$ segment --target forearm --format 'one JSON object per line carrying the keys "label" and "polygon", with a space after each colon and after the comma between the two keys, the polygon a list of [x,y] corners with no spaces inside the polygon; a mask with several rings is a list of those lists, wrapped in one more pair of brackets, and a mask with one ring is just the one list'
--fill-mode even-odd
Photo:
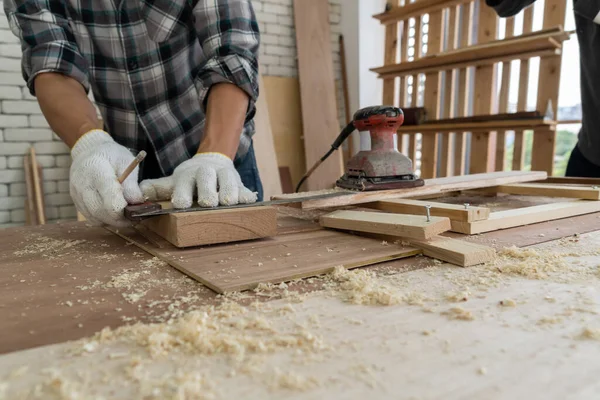
{"label": "forearm", "polygon": [[209,93],[207,103],[205,132],[203,140],[197,152],[217,152],[222,153],[233,159],[237,151],[239,144],[240,137],[244,124],[249,102],[249,98],[247,94],[235,85],[228,83],[214,84]]}
{"label": "forearm", "polygon": [[43,113],[53,131],[71,148],[82,135],[91,130],[102,128],[94,106],[87,96],[81,84],[74,79],[58,73],[41,73],[35,79],[35,89],[37,98]]}

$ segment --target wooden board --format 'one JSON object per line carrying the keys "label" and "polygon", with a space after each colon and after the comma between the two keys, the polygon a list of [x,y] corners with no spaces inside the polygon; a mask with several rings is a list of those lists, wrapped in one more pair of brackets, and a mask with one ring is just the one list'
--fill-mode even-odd
{"label": "wooden board", "polygon": [[268,107],[262,78],[259,74],[259,90],[260,94],[256,104],[256,108],[255,127],[256,133],[253,137],[254,149],[257,161],[257,165],[263,188],[264,198],[269,198],[274,195],[283,193],[280,180],[276,155],[271,127]]}
{"label": "wooden board", "polygon": [[438,11],[451,6],[468,2],[471,0],[420,0],[411,3],[406,2],[404,6],[390,9],[386,12],[374,15],[373,18],[378,19],[383,25],[392,24],[398,21]]}
{"label": "wooden board", "polygon": [[493,129],[531,129],[539,127],[544,127],[550,130],[554,130],[556,125],[554,121],[548,119],[538,118],[527,119],[475,122],[435,123],[431,124],[427,123],[415,126],[399,127],[398,133],[416,132],[423,133],[442,132],[463,131],[484,132]]}
{"label": "wooden board", "polygon": [[279,283],[301,278],[319,275],[330,272],[337,266],[352,268],[375,264],[420,254],[420,250],[412,247],[395,244],[382,244],[381,240],[376,240],[334,231],[322,230],[309,232],[291,233],[257,241],[223,245],[217,245],[196,249],[178,249],[165,242],[159,247],[149,241],[137,232],[131,230],[126,232],[114,232],[177,269],[207,286],[218,293],[223,293],[253,289],[260,283]]}
{"label": "wooden board", "polygon": [[600,201],[594,201],[583,200],[561,203],[555,203],[496,212],[491,213],[488,219],[483,221],[467,222],[452,221],[452,231],[467,234],[475,234],[520,226],[570,217],[580,215],[592,213],[600,211]]}
{"label": "wooden board", "polygon": [[363,232],[385,234],[405,238],[420,239],[425,240],[444,232],[450,230],[450,220],[446,217],[431,216],[428,221],[426,217],[407,214],[391,214],[375,212],[347,210],[339,210],[320,217],[320,224],[324,227],[356,232]]}
{"label": "wooden board", "polygon": [[[424,186],[415,188],[364,192],[356,192],[340,189],[336,189],[340,196],[304,201],[299,204],[302,209],[337,207],[355,204],[368,203],[381,200],[400,198],[408,198],[439,193],[496,186],[505,184],[527,182],[547,178],[546,172],[527,171],[506,171],[504,172],[495,172],[484,174],[476,174],[452,177],[437,178],[426,180]],[[289,199],[300,196],[310,195],[311,193],[296,194],[275,196],[275,199]]]}
{"label": "wooden board", "polygon": [[364,207],[376,209],[382,211],[405,214],[426,215],[426,206],[430,205],[430,215],[435,216],[446,217],[452,220],[470,222],[488,219],[490,213],[490,209],[485,207],[477,207],[435,202],[406,199],[392,199],[379,201],[362,205]]}
{"label": "wooden board", "polygon": [[491,247],[443,236],[439,236],[427,241],[420,241],[410,240],[411,244],[422,249],[424,255],[460,266],[467,267],[476,265],[488,262],[494,259],[496,251]]}
{"label": "wooden board", "polygon": [[[329,6],[327,0],[294,0],[294,11],[301,95],[302,115],[307,169],[316,163],[329,148],[339,133],[340,129],[337,113],[331,40],[331,34],[329,22]],[[334,152],[319,168],[318,173],[312,174],[305,185],[304,190],[319,190],[333,187],[336,181],[343,173],[342,152]]]}
{"label": "wooden board", "polygon": [[263,206],[252,207],[179,213],[168,214],[146,219],[142,223],[149,229],[167,240],[176,247],[187,247],[221,243],[225,243],[269,237],[277,234],[277,213],[275,207]]}
{"label": "wooden board", "polygon": [[299,81],[297,77],[287,77],[263,76],[266,100],[267,99],[270,119],[278,165],[282,167],[288,167],[291,175],[291,183],[294,188],[307,170],[303,138],[302,111],[301,106]]}
{"label": "wooden board", "polygon": [[524,184],[503,185],[486,189],[483,191],[521,195],[572,198],[590,200],[600,200],[600,189],[596,189],[589,187],[565,186],[564,185],[535,183],[522,183]]}

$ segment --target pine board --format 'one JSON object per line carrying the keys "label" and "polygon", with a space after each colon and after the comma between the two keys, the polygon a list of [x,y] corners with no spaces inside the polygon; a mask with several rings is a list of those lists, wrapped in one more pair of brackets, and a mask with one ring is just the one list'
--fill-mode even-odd
{"label": "pine board", "polygon": [[431,216],[429,222],[425,216],[421,216],[404,214],[391,214],[365,211],[339,210],[320,217],[320,224],[324,227],[349,231],[384,234],[399,237],[425,240],[433,237],[443,232],[450,230],[450,220],[446,217]]}
{"label": "pine board", "polygon": [[236,244],[217,245],[199,248],[178,249],[166,242],[158,244],[151,242],[138,232],[131,230],[127,232],[114,232],[146,251],[161,259],[180,271],[202,283],[216,292],[221,293],[249,290],[257,287],[259,283],[279,283],[301,278],[320,275],[331,271],[335,267],[355,268],[417,255],[422,252],[418,249],[391,243],[383,245],[382,241],[333,231],[323,230],[285,234],[270,238]]}
{"label": "pine board", "polygon": [[576,199],[595,200],[600,200],[600,189],[589,187],[566,186],[557,184],[529,183],[525,184],[502,185],[484,190],[499,193],[522,195],[554,197],[572,198]]}
{"label": "pine board", "polygon": [[362,205],[364,207],[376,209],[381,211],[404,214],[426,215],[426,205],[431,206],[429,215],[441,217],[447,217],[452,220],[469,222],[488,219],[490,213],[490,209],[485,207],[467,206],[461,205],[427,201],[408,199],[395,199],[379,201]]}
{"label": "pine board", "polygon": [[[331,32],[329,20],[329,4],[327,0],[294,0],[294,11],[300,85],[303,128],[307,169],[316,163],[330,147],[340,131],[340,126],[337,115],[336,97],[333,61],[332,57]],[[343,173],[342,152],[335,152],[319,167],[319,171],[306,180],[305,189],[314,190],[332,188],[337,180]]]}
{"label": "pine board", "polygon": [[[304,201],[299,204],[302,209],[309,209],[345,206],[355,204],[368,203],[376,201],[400,198],[411,198],[419,196],[436,194],[440,193],[473,189],[545,179],[548,175],[544,172],[528,171],[506,171],[488,173],[429,179],[425,180],[425,185],[421,187],[404,189],[386,190],[366,192],[357,192],[341,189],[335,189],[341,196]],[[301,196],[315,195],[320,193],[301,193],[276,196],[272,199],[290,199]]]}

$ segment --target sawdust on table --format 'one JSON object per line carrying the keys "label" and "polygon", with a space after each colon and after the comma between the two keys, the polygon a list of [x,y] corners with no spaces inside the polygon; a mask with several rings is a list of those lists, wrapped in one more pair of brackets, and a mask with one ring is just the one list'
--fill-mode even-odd
{"label": "sawdust on table", "polygon": [[593,340],[600,341],[600,328],[598,328],[584,327],[579,337],[581,339]]}
{"label": "sawdust on table", "polygon": [[25,236],[26,242],[25,246],[20,250],[13,252],[14,255],[19,256],[34,255],[41,254],[43,258],[54,259],[60,256],[71,254],[78,251],[77,246],[89,242],[85,240],[65,239],[57,239],[41,234],[28,234]]}

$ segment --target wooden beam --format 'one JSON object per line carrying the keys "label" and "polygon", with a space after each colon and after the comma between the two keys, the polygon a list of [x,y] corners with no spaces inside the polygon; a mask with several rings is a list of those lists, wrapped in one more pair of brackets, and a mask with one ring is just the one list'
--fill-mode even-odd
{"label": "wooden beam", "polygon": [[[442,142],[442,148],[440,156],[440,176],[452,176],[454,171],[453,144],[455,137],[453,132],[448,135],[443,135],[439,137]],[[445,81],[444,90],[444,110],[443,115],[447,118],[453,118],[455,115],[455,94],[457,82],[456,77],[457,70],[446,70],[444,77]],[[448,16],[447,43],[446,51],[457,49],[457,32],[459,21],[457,21],[458,15],[456,7],[451,7],[447,10]]]}
{"label": "wooden beam", "polygon": [[[277,215],[275,207],[263,206],[218,210],[192,211],[184,213],[173,213],[147,219],[142,222],[147,228],[159,235],[177,247],[188,247],[220,243],[226,243],[275,236],[277,232]],[[171,203],[163,203],[165,208],[169,207]]]}
{"label": "wooden beam", "polygon": [[[298,48],[298,66],[300,82],[303,126],[307,167],[309,168],[323,156],[323,152],[328,149],[339,133],[340,129],[337,113],[331,40],[331,34],[329,20],[329,5],[327,0],[294,0],[294,10],[297,48]],[[309,191],[334,187],[336,181],[343,173],[342,152],[334,152],[319,168],[318,172],[307,179],[306,187]]]}
{"label": "wooden beam", "polygon": [[554,130],[556,125],[554,121],[548,119],[536,118],[531,119],[522,119],[476,122],[439,123],[426,123],[421,125],[411,126],[402,126],[398,129],[398,133],[421,132],[419,133],[435,132],[470,131],[474,132],[479,131],[485,132],[491,129],[532,129],[538,127],[542,127],[549,130]]}
{"label": "wooden beam", "polygon": [[[511,62],[504,62],[502,65],[502,72],[501,85],[499,99],[499,113],[509,113],[509,96],[511,72],[512,67]],[[506,169],[505,153],[506,147],[506,139],[507,131],[500,131],[498,135],[498,142],[496,148],[496,156],[495,171],[502,171]],[[505,36],[509,38],[514,36],[514,16],[506,20]]]}
{"label": "wooden beam", "polygon": [[329,214],[324,215],[320,217],[320,225],[327,228],[350,231],[390,235],[405,238],[424,240],[430,239],[434,236],[449,230],[451,226],[450,218],[431,216],[427,222],[427,217],[404,214],[393,214],[363,211],[344,210],[340,210]]}
{"label": "wooden beam", "polygon": [[[332,193],[340,193],[336,196],[318,199],[306,200],[299,203],[294,203],[295,207],[299,206],[303,209],[338,207],[347,205],[368,203],[381,200],[400,198],[409,198],[446,192],[450,192],[495,186],[514,183],[527,182],[545,179],[548,175],[544,172],[510,171],[474,174],[425,180],[425,185],[420,187],[403,189],[372,191],[358,192],[341,189],[337,189]],[[297,194],[275,196],[273,199],[282,199],[291,200],[299,197],[310,196],[312,193],[301,193]]]}
{"label": "wooden beam", "polygon": [[427,241],[422,241],[408,240],[411,244],[423,250],[423,255],[444,261],[463,267],[467,267],[485,263],[493,260],[496,252],[493,248],[487,246],[446,237],[439,236]]}
{"label": "wooden beam", "polygon": [[445,8],[471,1],[472,0],[420,0],[410,3],[406,2],[403,7],[392,8],[386,12],[374,15],[373,18],[377,19],[383,24],[391,24],[414,17],[418,17],[425,14],[429,14],[438,11],[440,11]]}
{"label": "wooden beam", "polygon": [[499,230],[548,221],[571,217],[600,211],[600,201],[579,200],[570,202],[546,204],[542,205],[509,210],[504,211],[492,212],[487,220],[471,222],[466,222],[452,221],[452,231],[467,234],[475,234]]}
{"label": "wooden beam", "polygon": [[407,199],[392,199],[379,201],[372,203],[363,204],[362,207],[372,208],[377,210],[395,213],[405,214],[426,215],[426,206],[430,205],[430,214],[433,216],[446,217],[452,220],[470,222],[488,219],[491,209],[483,207],[468,206],[435,202]]}
{"label": "wooden beam", "polygon": [[[394,23],[392,24],[386,25],[385,30],[384,53],[384,64],[392,63],[396,63],[398,48],[398,23]],[[394,94],[395,90],[395,77],[385,78],[383,84],[383,104],[390,105],[395,105],[395,98]],[[393,2],[389,3],[391,10],[397,8],[398,0],[393,0]]]}
{"label": "wooden beam", "polygon": [[572,184],[581,185],[596,186],[600,187],[600,178],[571,177],[549,177],[543,181],[540,181],[540,183],[559,184]]}
{"label": "wooden beam", "polygon": [[521,184],[503,185],[489,188],[483,190],[492,192],[519,195],[554,197],[572,198],[576,199],[595,200],[600,200],[600,189],[572,186],[555,185],[538,183],[519,183]]}

